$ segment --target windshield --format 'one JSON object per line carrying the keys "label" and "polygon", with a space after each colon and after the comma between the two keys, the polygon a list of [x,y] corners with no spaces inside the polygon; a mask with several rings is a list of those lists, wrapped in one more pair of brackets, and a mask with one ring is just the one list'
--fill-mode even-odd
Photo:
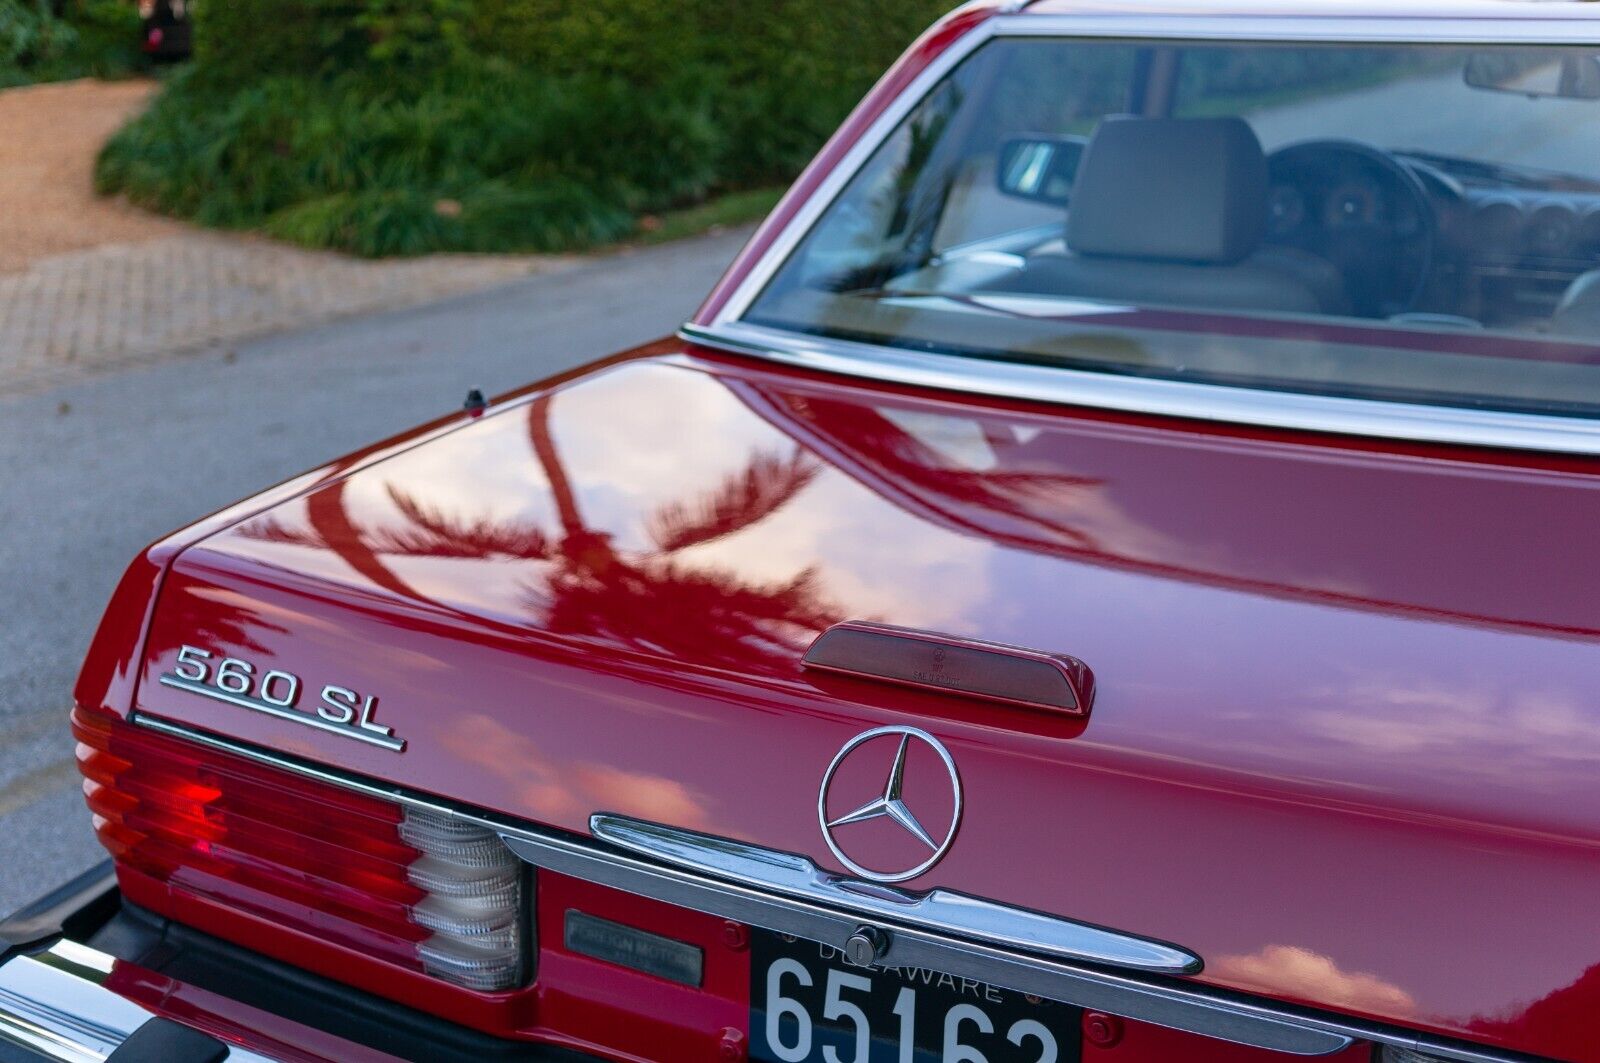
{"label": "windshield", "polygon": [[1579,49],[1194,44],[1001,38],[981,47],[921,101],[856,174],[745,313],[743,321],[813,335],[952,354],[1236,386],[1587,417],[1600,415],[1600,54]]}

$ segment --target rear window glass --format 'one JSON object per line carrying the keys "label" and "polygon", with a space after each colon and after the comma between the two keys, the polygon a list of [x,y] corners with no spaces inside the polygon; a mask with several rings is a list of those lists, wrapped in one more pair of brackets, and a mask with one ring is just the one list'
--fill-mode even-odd
{"label": "rear window glass", "polygon": [[1588,417],[1600,412],[1600,52],[1577,48],[1195,44],[1002,38],[984,45],[925,97],[853,177],[743,316],[745,321],[807,334],[936,352],[1226,385]]}

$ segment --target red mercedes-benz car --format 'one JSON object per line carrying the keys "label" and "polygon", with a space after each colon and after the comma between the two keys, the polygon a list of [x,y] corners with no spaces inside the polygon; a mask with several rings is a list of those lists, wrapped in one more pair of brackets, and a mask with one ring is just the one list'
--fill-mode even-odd
{"label": "red mercedes-benz car", "polygon": [[1600,54],[1600,5],[1549,2],[991,1],[962,6],[918,42],[844,125],[680,335],[469,409],[286,482],[154,544],[126,572],[82,670],[73,718],[88,805],[112,862],[0,926],[0,1059],[705,1059],[808,1063],[1207,1063],[1600,1060]]}

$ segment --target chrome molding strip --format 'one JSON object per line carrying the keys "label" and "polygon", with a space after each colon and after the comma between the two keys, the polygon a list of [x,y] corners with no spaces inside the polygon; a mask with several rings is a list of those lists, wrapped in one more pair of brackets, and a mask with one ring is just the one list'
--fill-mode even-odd
{"label": "chrome molding strip", "polygon": [[685,340],[814,370],[928,388],[1200,420],[1413,441],[1588,455],[1600,454],[1600,421],[1343,398],[1134,377],[923,352],[805,336],[739,322],[711,328],[685,324],[679,333]]}
{"label": "chrome molding strip", "polygon": [[95,1063],[106,1058],[129,1036],[150,1018],[150,1012],[99,987],[111,970],[111,959],[70,941],[59,941],[43,952],[15,957],[0,967],[0,1038],[43,1054],[48,1059]]}
{"label": "chrome molding strip", "polygon": [[1004,948],[1039,954],[1071,962],[1088,962],[1129,970],[1165,974],[1194,974],[1203,968],[1199,956],[1181,948],[940,889],[920,894],[824,872],[806,857],[614,815],[596,813],[590,821],[592,835],[618,847],[692,871],[817,904],[837,907],[862,918],[882,919]]}
{"label": "chrome molding strip", "polygon": [[[713,852],[700,851],[700,840],[677,854],[683,866],[668,863],[665,854],[648,858],[579,836],[535,827],[227,739],[195,728],[136,712],[132,721],[142,727],[340,788],[451,816],[495,831],[520,857],[537,867],[702,912],[839,947],[864,924],[854,889],[848,905],[809,900],[783,891],[796,869],[794,857],[688,832],[671,832],[676,839],[705,839]],[[1335,1053],[1358,1039],[1403,1048],[1462,1063],[1519,1063],[1516,1056],[1411,1034],[1394,1028],[1321,1014],[1306,1014],[1179,982],[1155,981],[970,941],[903,918],[882,918],[892,935],[887,962],[931,969],[1235,1043],[1309,1056]],[[758,878],[756,866],[767,866],[779,885],[761,886],[710,873],[726,852],[754,860],[736,867]],[[660,835],[620,833],[621,818],[601,817],[599,823],[616,837],[655,844]],[[861,897],[888,902],[901,892],[860,883]]]}
{"label": "chrome molding strip", "polygon": [[881,962],[891,965],[917,967],[1116,1014],[1240,1044],[1302,1056],[1326,1055],[1348,1047],[1354,1038],[1346,1032],[1316,1028],[1258,1006],[1220,1000],[1204,992],[1179,986],[1154,986],[1125,975],[1099,971],[962,940],[896,920],[866,919],[859,913],[597,848],[591,843],[551,835],[501,831],[511,849],[534,866],[675,905],[840,948],[867,922],[887,931],[888,945]]}
{"label": "chrome molding strip", "polygon": [[1600,19],[1521,17],[1440,19],[1187,14],[1164,11],[1158,14],[1000,14],[970,31],[926,67],[868,128],[789,221],[708,325],[687,324],[679,331],[683,339],[815,369],[911,385],[1204,420],[1415,441],[1592,455],[1600,453],[1600,424],[1580,419],[1370,401],[1110,375],[900,350],[868,344],[826,340],[745,323],[740,320],[794,250],[855,175],[929,91],[979,48],[995,38],[1049,37],[1168,41],[1280,41],[1285,42],[1475,44],[1600,44]]}
{"label": "chrome molding strip", "polygon": [[[151,1012],[103,985],[116,962],[113,957],[63,938],[41,952],[16,956],[0,965],[0,1042],[22,1047],[43,1059],[65,1063],[102,1063],[153,1016]],[[266,1057],[232,1044],[227,1058],[235,1063],[266,1063]]]}
{"label": "chrome molding strip", "polygon": [[225,691],[172,674],[164,674],[159,677],[160,684],[175,689],[313,728],[396,752],[402,752],[407,744],[402,739],[353,726],[337,724],[314,715],[270,703],[257,698]]}

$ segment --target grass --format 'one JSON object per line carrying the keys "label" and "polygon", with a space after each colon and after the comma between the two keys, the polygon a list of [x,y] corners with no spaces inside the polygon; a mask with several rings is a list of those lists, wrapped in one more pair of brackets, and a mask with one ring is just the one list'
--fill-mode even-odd
{"label": "grass", "polygon": [[176,74],[151,108],[112,138],[97,161],[96,184],[101,193],[122,194],[141,206],[219,228],[258,230],[292,243],[377,257],[435,252],[564,252],[743,221],[769,207],[776,194],[768,187],[750,191],[720,177],[721,162],[731,153],[730,138],[714,124],[705,93],[697,88],[642,96],[620,81],[592,78],[552,78],[500,62],[437,72],[420,84],[398,86],[360,70],[325,79],[280,75],[237,86],[219,85],[198,68]]}
{"label": "grass", "polygon": [[776,205],[786,190],[783,185],[723,194],[699,205],[641,218],[630,244],[654,245],[721,229],[737,227],[763,219]]}

